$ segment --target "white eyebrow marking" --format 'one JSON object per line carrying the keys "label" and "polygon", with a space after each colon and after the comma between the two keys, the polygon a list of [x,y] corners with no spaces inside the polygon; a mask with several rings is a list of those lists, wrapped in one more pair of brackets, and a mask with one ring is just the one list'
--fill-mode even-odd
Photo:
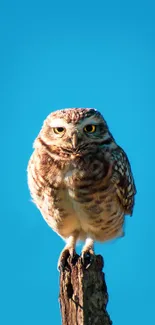
{"label": "white eyebrow marking", "polygon": [[51,127],[64,127],[69,125],[69,123],[68,123],[63,119],[58,119],[60,118],[56,119],[52,121],[50,122],[52,123],[49,123]]}

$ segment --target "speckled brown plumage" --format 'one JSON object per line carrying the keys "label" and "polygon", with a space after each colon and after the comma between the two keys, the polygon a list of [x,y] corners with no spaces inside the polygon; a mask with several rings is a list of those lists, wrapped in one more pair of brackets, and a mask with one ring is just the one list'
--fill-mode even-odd
{"label": "speckled brown plumage", "polygon": [[103,242],[122,235],[122,229],[124,222],[124,216],[127,214],[132,214],[134,203],[134,196],[136,191],[130,165],[127,157],[125,153],[116,143],[108,128],[107,124],[101,114],[94,109],[76,108],[61,110],[51,113],[44,122],[43,126],[39,134],[34,143],[34,151],[30,159],[28,166],[28,182],[32,197],[34,202],[37,206],[49,226],[63,238],[65,239],[67,243],[59,259],[59,265],[64,264],[68,254],[74,255],[75,251],[75,246],[78,239],[86,240],[82,252],[82,256],[83,262],[88,253],[91,261],[93,254],[93,244],[94,240]]}

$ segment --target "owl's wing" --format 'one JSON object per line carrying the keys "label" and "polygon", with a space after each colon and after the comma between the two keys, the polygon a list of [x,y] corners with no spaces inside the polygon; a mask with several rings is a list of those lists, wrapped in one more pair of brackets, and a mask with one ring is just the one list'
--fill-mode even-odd
{"label": "owl's wing", "polygon": [[112,153],[112,159],[114,163],[113,168],[114,173],[113,174],[112,181],[115,185],[117,194],[121,203],[125,209],[125,213],[128,214],[132,215],[134,204],[134,197],[136,193],[136,189],[133,176],[132,173],[130,164],[127,156],[122,148],[118,146]]}

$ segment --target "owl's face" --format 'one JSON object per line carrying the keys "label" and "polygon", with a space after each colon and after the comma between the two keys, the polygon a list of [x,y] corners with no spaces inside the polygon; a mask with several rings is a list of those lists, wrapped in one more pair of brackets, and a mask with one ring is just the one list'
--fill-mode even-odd
{"label": "owl's face", "polygon": [[105,121],[100,113],[94,109],[89,109],[77,108],[75,109],[66,109],[54,112],[50,114],[44,122],[42,129],[38,137],[52,149],[59,148],[59,154],[61,149],[61,151],[69,154],[76,154],[80,152],[83,152],[97,145],[108,144],[111,139],[111,135],[109,132],[108,127]]}

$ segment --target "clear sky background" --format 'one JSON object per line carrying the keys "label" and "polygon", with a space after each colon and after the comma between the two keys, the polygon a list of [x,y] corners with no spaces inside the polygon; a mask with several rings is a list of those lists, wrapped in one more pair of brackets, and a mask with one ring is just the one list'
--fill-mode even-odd
{"label": "clear sky background", "polygon": [[57,260],[64,243],[45,223],[36,207],[31,203],[26,178],[27,163],[32,151],[32,143],[39,131],[43,121],[52,110],[68,107],[94,107],[101,111],[118,143],[125,149],[132,165],[138,192],[133,217],[126,218],[126,236],[111,243],[96,244],[96,252],[104,255],[106,279],[109,295],[108,310],[114,325],[155,324],[154,310],[155,306],[155,221],[154,210],[155,190],[154,155],[155,145],[154,127],[155,119],[155,14],[154,1],[140,1],[136,0],[124,1],[32,1],[6,1],[0,0],[0,7],[0,138],[1,190],[0,239],[1,254],[0,261],[0,324],[5,325],[15,324],[20,325],[60,325],[60,317],[58,301],[59,279],[57,268]]}

